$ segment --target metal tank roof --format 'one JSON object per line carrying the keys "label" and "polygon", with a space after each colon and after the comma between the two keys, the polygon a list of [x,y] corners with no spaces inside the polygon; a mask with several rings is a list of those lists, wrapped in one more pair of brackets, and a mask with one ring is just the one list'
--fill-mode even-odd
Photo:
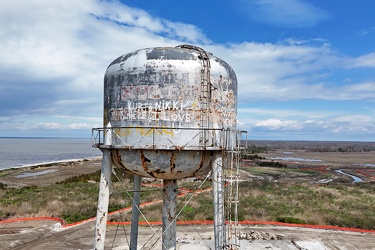
{"label": "metal tank roof", "polygon": [[114,149],[112,156],[115,165],[133,174],[164,179],[177,179],[209,173],[211,157],[215,153],[230,147],[235,143],[235,133],[230,132],[236,129],[237,111],[237,80],[233,69],[224,61],[198,47],[187,45],[182,45],[175,47],[159,47],[142,49],[121,56],[116,59],[108,66],[104,79],[104,126],[102,138],[106,137],[106,146]]}

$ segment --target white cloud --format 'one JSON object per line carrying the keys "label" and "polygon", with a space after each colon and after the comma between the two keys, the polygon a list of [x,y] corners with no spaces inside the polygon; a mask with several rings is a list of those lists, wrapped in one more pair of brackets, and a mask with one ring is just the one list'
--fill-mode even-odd
{"label": "white cloud", "polygon": [[353,65],[358,59],[342,55],[330,47],[326,41],[318,39],[311,41],[299,41],[289,40],[275,44],[248,42],[240,44],[233,44],[228,47],[208,47],[214,54],[225,59],[236,71],[239,84],[239,98],[241,102],[261,100],[280,100],[278,101],[315,99],[326,100],[366,100],[375,99],[374,82],[368,81],[352,83],[348,84],[347,80],[339,81],[329,79],[343,77],[342,70],[346,70],[346,74],[351,75],[350,69],[347,69],[348,65]]}
{"label": "white cloud", "polygon": [[374,122],[375,120],[375,118],[367,115],[359,115],[355,114],[349,115],[343,115],[335,117],[332,118],[332,121],[337,122],[343,123],[360,124],[369,124]]}
{"label": "white cloud", "polygon": [[239,122],[238,126],[243,130],[249,131],[250,138],[253,133],[266,132],[278,132],[282,134],[287,134],[292,138],[296,138],[299,134],[312,135],[316,135],[316,137],[311,139],[318,140],[326,140],[327,137],[332,138],[339,135],[347,138],[351,135],[367,134],[367,137],[362,138],[370,142],[375,134],[375,118],[363,115],[341,115],[343,116],[330,117],[326,119],[320,119],[300,120],[302,121],[295,120],[271,118],[262,120],[256,119]]}
{"label": "white cloud", "polygon": [[317,110],[311,110],[307,111],[302,109],[303,110],[291,109],[259,108],[254,108],[248,107],[250,108],[238,108],[238,112],[240,115],[241,122],[243,119],[247,121],[251,121],[252,117],[276,117],[279,119],[290,119],[290,117],[302,117],[306,119],[316,120],[317,119],[324,119],[330,117],[336,116],[341,113],[337,111]]}
{"label": "white cloud", "polygon": [[163,45],[177,43],[173,39],[177,38],[183,41],[194,43],[207,40],[197,27],[187,24],[173,23],[163,19],[153,17],[143,10],[128,7],[118,2],[96,1],[75,1],[69,0],[57,2],[53,1],[15,1],[0,3],[0,22],[9,25],[3,25],[0,34],[2,58],[2,62],[9,66],[19,67],[41,77],[48,74],[56,76],[77,76],[81,73],[86,73],[89,69],[93,72],[108,60],[127,52],[154,44]]}
{"label": "white cloud", "polygon": [[283,121],[278,119],[269,119],[267,120],[261,121],[254,123],[254,127],[260,127],[265,128],[271,130],[296,130],[303,128],[302,124],[300,122],[292,120],[287,120]]}
{"label": "white cloud", "polygon": [[356,67],[370,67],[374,68],[375,66],[375,53],[369,53],[369,54],[361,56],[356,59],[355,60],[353,66]]}
{"label": "white cloud", "polygon": [[[99,126],[102,115],[103,77],[106,67],[118,56],[141,48],[159,46],[173,46],[185,43],[191,43],[201,46],[229,63],[237,73],[239,85],[239,101],[246,106],[247,101],[267,100],[280,101],[314,99],[327,100],[375,100],[375,82],[371,80],[348,80],[342,83],[329,78],[346,73],[352,69],[375,67],[375,53],[352,58],[341,54],[333,49],[326,40],[318,38],[307,40],[288,39],[274,43],[245,42],[238,44],[221,45],[212,43],[198,27],[187,23],[175,22],[154,16],[143,10],[127,6],[117,1],[107,1],[91,0],[84,1],[68,0],[61,1],[39,0],[0,1],[0,22],[5,25],[0,26],[0,107],[0,116],[8,117],[0,119],[0,128],[25,130],[36,129],[60,130],[79,129],[88,129]],[[340,123],[344,132],[343,121],[336,120],[324,121],[324,117],[335,116],[332,112],[314,111],[305,114],[301,111],[291,110],[240,109],[241,114],[254,113],[258,118],[241,118],[241,124],[248,127],[276,130],[300,130],[308,128],[330,129],[335,128],[335,123]],[[260,0],[255,1],[262,15],[266,14],[271,18],[263,21],[279,23],[288,26],[298,25],[309,26],[328,18],[328,13],[304,1],[291,0],[283,1]],[[369,130],[371,126],[368,120],[364,128]],[[352,121],[344,121],[351,125]],[[280,19],[286,20],[283,24]]]}
{"label": "white cloud", "polygon": [[[94,127],[101,127],[101,119],[97,117],[83,117],[73,116],[75,117],[67,116],[60,116],[38,117],[23,115],[24,116],[8,117],[0,117],[0,128],[7,130],[14,130],[14,129],[23,131],[40,130],[85,130],[90,131]],[[77,121],[79,120],[83,122],[70,122],[75,120]]]}
{"label": "white cloud", "polygon": [[129,7],[120,3],[121,2],[111,1],[107,2],[103,1],[98,4],[102,7],[97,13],[91,13],[101,20],[107,20],[115,24],[126,27],[134,27],[155,34],[165,36],[169,38],[192,43],[205,43],[209,41],[196,26],[179,22],[172,22],[158,17],[154,17],[145,11],[140,9]]}
{"label": "white cloud", "polygon": [[33,112],[42,116],[44,112],[56,112],[60,114],[70,115],[78,110],[90,110],[91,116],[94,109],[101,118],[103,76],[106,68],[112,60],[123,54],[145,47],[162,46],[172,46],[185,42],[203,42],[208,41],[198,28],[190,24],[174,23],[164,19],[152,16],[140,9],[131,8],[116,1],[76,1],[72,0],[60,1],[46,1],[36,0],[24,1],[0,1],[0,22],[4,24],[0,29],[0,53],[2,57],[0,64],[0,79],[1,83],[0,102],[2,108],[0,115],[5,113],[13,114],[24,112]]}
{"label": "white cloud", "polygon": [[288,27],[290,28],[295,27],[308,27],[313,26],[317,23],[324,20],[331,18],[328,12],[322,9],[315,6],[307,1],[301,0],[285,0],[281,1],[277,0],[255,0],[253,1],[241,1],[242,5],[240,6],[246,8],[248,15],[252,16],[255,20],[277,26]]}

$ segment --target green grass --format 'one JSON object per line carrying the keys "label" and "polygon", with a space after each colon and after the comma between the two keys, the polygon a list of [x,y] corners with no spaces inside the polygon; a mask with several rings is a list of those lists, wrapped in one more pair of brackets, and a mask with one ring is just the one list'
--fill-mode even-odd
{"label": "green grass", "polygon": [[[35,186],[19,188],[7,188],[2,186],[0,190],[0,220],[16,217],[49,216],[63,218],[67,223],[71,223],[96,216],[96,211],[98,199],[100,171],[92,174],[87,174],[70,178],[56,184],[44,187]],[[132,183],[128,181],[128,176],[124,175],[120,172],[119,176],[123,179],[120,183],[115,176],[112,176],[112,191],[109,208],[110,212],[131,205],[131,200],[127,197],[126,190],[132,189]],[[147,199],[152,195],[149,195],[144,198]]]}
{"label": "green grass", "polygon": [[332,225],[346,227],[351,227],[369,229],[375,229],[375,205],[375,200],[374,185],[370,183],[362,183],[348,187],[343,184],[333,184],[322,186],[307,184],[285,183],[250,182],[241,184],[240,190],[251,190],[248,192],[242,193],[239,213],[246,214],[243,219],[250,220],[280,221],[280,218],[291,218],[311,224]]}
{"label": "green grass", "polygon": [[[239,220],[266,221],[276,221],[292,223],[302,223],[371,229],[375,229],[375,185],[371,183],[348,184],[332,183],[325,185],[320,185],[297,182],[271,182],[258,180],[250,182],[242,182],[239,186],[240,203],[238,209]],[[50,186],[42,187],[33,186],[17,189],[0,186],[0,219],[6,219],[16,217],[50,216],[63,218],[68,224],[96,216],[96,212],[99,188],[98,177],[101,173],[97,172],[93,174],[72,178]],[[178,198],[178,212],[182,210],[178,220],[213,220],[213,205],[211,192],[206,192],[195,196],[185,207],[186,202],[190,196]],[[131,192],[133,185],[129,176],[119,174],[121,181],[113,177],[109,209],[111,211],[131,206]],[[141,202],[156,200],[162,199],[162,187],[142,187]],[[145,207],[141,210],[149,221],[161,221],[161,203]],[[198,182],[179,182],[178,187],[192,189],[201,184]],[[266,175],[267,168],[258,167],[252,171]],[[121,215],[121,219],[130,220],[130,214]],[[211,182],[207,181],[202,188],[211,187]],[[281,171],[297,171],[284,169]],[[119,218],[110,220],[119,220]]]}

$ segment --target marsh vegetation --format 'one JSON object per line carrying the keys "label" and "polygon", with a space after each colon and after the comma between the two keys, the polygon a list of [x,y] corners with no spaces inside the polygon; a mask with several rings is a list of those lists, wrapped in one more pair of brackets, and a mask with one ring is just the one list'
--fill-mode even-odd
{"label": "marsh vegetation", "polygon": [[[276,221],[294,223],[302,223],[371,229],[375,229],[375,185],[371,183],[359,183],[355,184],[339,183],[332,183],[325,185],[321,185],[299,182],[279,182],[258,179],[246,182],[241,182],[239,186],[240,202],[238,215],[240,220],[263,221]],[[48,216],[63,218],[68,224],[96,216],[96,208],[98,196],[98,182],[100,172],[79,176],[45,187],[35,186],[19,188],[8,188],[2,184],[0,191],[0,219],[6,219],[17,217]],[[197,195],[187,204],[188,196],[178,198],[178,211],[182,210],[178,220],[213,220],[212,192],[206,192]],[[112,176],[113,182],[109,210],[112,211],[131,206],[132,187],[131,178],[119,172],[117,176]],[[162,199],[162,188],[157,185],[142,187],[141,202],[157,200]],[[161,203],[142,208],[142,212],[149,221],[161,221]],[[195,190],[201,183],[195,182],[180,182],[179,186],[182,192],[186,189]],[[264,175],[281,169],[265,168],[259,167],[257,174]],[[130,220],[130,214],[122,214],[111,218],[111,220]],[[200,189],[210,187],[211,183],[207,181]],[[313,172],[301,172],[305,175]],[[264,170],[261,174],[259,169]]]}

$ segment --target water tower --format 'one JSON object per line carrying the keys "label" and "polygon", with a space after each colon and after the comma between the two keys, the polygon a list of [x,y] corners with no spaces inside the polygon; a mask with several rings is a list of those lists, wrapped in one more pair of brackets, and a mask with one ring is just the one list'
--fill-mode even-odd
{"label": "water tower", "polygon": [[[96,141],[94,145],[102,150],[103,156],[94,248],[103,250],[107,217],[111,171],[112,165],[134,175],[134,190],[140,190],[140,177],[149,177],[162,179],[164,188],[162,217],[163,229],[162,243],[164,249],[174,249],[176,245],[176,212],[177,180],[189,177],[205,175],[212,171],[214,199],[215,246],[219,249],[223,244],[225,233],[223,198],[223,152],[228,152],[238,147],[238,133],[236,129],[237,111],[237,80],[234,71],[227,63],[198,47],[187,45],[174,47],[157,47],[138,50],[119,57],[108,66],[104,79],[104,128],[92,129]],[[133,209],[130,248],[136,249],[138,213]],[[139,199],[135,195],[133,208],[139,205]]]}

